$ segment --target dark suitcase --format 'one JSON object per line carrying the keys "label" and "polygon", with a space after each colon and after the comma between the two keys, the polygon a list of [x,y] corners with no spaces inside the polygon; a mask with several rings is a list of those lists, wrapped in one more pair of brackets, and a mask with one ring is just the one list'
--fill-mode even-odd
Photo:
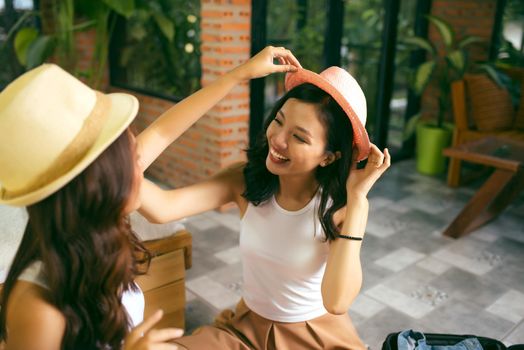
{"label": "dark suitcase", "polygon": [[[472,335],[439,334],[437,333],[424,333],[427,345],[444,346],[449,346],[454,345],[468,338],[477,338],[484,350],[507,350],[506,346],[500,341],[495,339]],[[387,336],[382,346],[382,350],[398,350],[397,342],[398,336],[401,332],[395,332],[397,333],[392,333]],[[516,348],[518,345],[514,345]],[[519,349],[511,349],[515,350]]]}

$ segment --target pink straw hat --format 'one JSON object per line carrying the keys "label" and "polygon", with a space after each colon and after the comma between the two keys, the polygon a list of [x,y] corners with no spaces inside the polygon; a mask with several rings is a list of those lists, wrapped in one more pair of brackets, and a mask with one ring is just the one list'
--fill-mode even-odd
{"label": "pink straw hat", "polygon": [[301,84],[310,83],[320,88],[332,96],[348,116],[353,129],[353,145],[354,149],[357,153],[356,160],[359,161],[366,159],[370,151],[370,142],[365,126],[367,111],[366,104],[366,100],[362,90],[354,78],[345,70],[339,67],[333,66],[328,68],[319,74],[313,72],[302,68],[295,72],[287,73],[285,79],[286,92]]}

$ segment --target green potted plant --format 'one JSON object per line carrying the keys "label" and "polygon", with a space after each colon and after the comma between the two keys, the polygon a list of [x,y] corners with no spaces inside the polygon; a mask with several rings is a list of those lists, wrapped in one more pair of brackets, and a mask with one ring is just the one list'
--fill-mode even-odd
{"label": "green potted plant", "polygon": [[405,43],[427,51],[427,60],[419,65],[415,70],[411,82],[411,87],[417,95],[421,95],[432,81],[436,81],[439,87],[438,106],[436,118],[432,118],[419,114],[411,118],[406,128],[406,136],[413,134],[416,128],[416,151],[417,169],[421,174],[434,175],[444,172],[446,165],[446,160],[442,154],[442,150],[450,144],[452,133],[452,125],[444,121],[451,107],[450,96],[450,86],[451,82],[462,77],[467,68],[467,54],[465,47],[483,40],[474,36],[467,36],[457,42],[453,28],[444,20],[435,16],[429,15],[427,17],[431,25],[435,26],[442,39],[443,48],[437,49],[432,42],[424,38],[415,36],[406,39]]}

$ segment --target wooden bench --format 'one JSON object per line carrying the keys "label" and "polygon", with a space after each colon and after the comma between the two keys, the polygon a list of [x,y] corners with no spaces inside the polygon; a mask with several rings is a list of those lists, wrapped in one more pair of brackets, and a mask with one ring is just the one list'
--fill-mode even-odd
{"label": "wooden bench", "polygon": [[157,324],[156,328],[175,327],[184,329],[185,323],[184,315],[185,307],[185,270],[191,267],[191,256],[192,238],[190,233],[185,230],[176,231],[173,235],[163,238],[145,242],[145,246],[149,249],[154,256],[147,274],[139,277],[137,282],[144,293],[145,299],[145,318],[153,313],[158,309],[162,309],[164,313],[163,319]]}
{"label": "wooden bench", "polygon": [[482,139],[465,143],[460,145],[444,149],[444,155],[457,159],[487,166],[494,168],[494,172],[485,182],[457,216],[444,231],[444,235],[456,238],[466,235],[494,218],[500,213],[517,197],[524,187],[524,143],[498,137],[487,137]]}
{"label": "wooden bench", "polygon": [[[470,91],[472,86],[468,87],[468,81],[467,77],[465,79],[454,81],[451,86],[451,96],[453,115],[455,127],[452,142],[452,147],[456,147],[465,143],[482,139],[488,137],[501,137],[516,141],[524,141],[524,92],[522,92],[518,111],[508,111],[508,108],[498,108],[498,105],[507,107],[510,100],[509,93],[505,91],[497,91],[495,83],[491,82],[488,77],[482,78],[483,86],[489,86],[489,89],[482,89],[484,96],[476,96]],[[481,101],[490,112],[505,113],[500,117],[514,117],[514,123],[507,128],[490,130],[478,128],[475,121],[476,118],[484,118],[484,115],[475,115],[472,106],[473,98],[484,100]],[[461,165],[464,160],[451,156],[448,172],[448,186],[455,187],[460,184],[461,176]],[[521,84],[521,91],[524,91],[524,69],[515,69],[506,73]],[[470,76],[470,84],[474,80],[479,77]],[[514,116],[505,115],[508,113],[514,114]],[[492,94],[487,92],[492,90]]]}

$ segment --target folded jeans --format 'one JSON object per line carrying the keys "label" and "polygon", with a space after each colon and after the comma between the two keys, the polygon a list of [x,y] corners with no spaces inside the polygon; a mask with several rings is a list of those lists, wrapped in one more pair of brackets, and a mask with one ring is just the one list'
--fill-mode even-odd
{"label": "folded jeans", "polygon": [[421,332],[410,330],[406,330],[399,333],[398,338],[397,338],[398,350],[484,350],[478,339],[473,337],[465,339],[453,345],[433,345],[427,344],[425,335]]}

